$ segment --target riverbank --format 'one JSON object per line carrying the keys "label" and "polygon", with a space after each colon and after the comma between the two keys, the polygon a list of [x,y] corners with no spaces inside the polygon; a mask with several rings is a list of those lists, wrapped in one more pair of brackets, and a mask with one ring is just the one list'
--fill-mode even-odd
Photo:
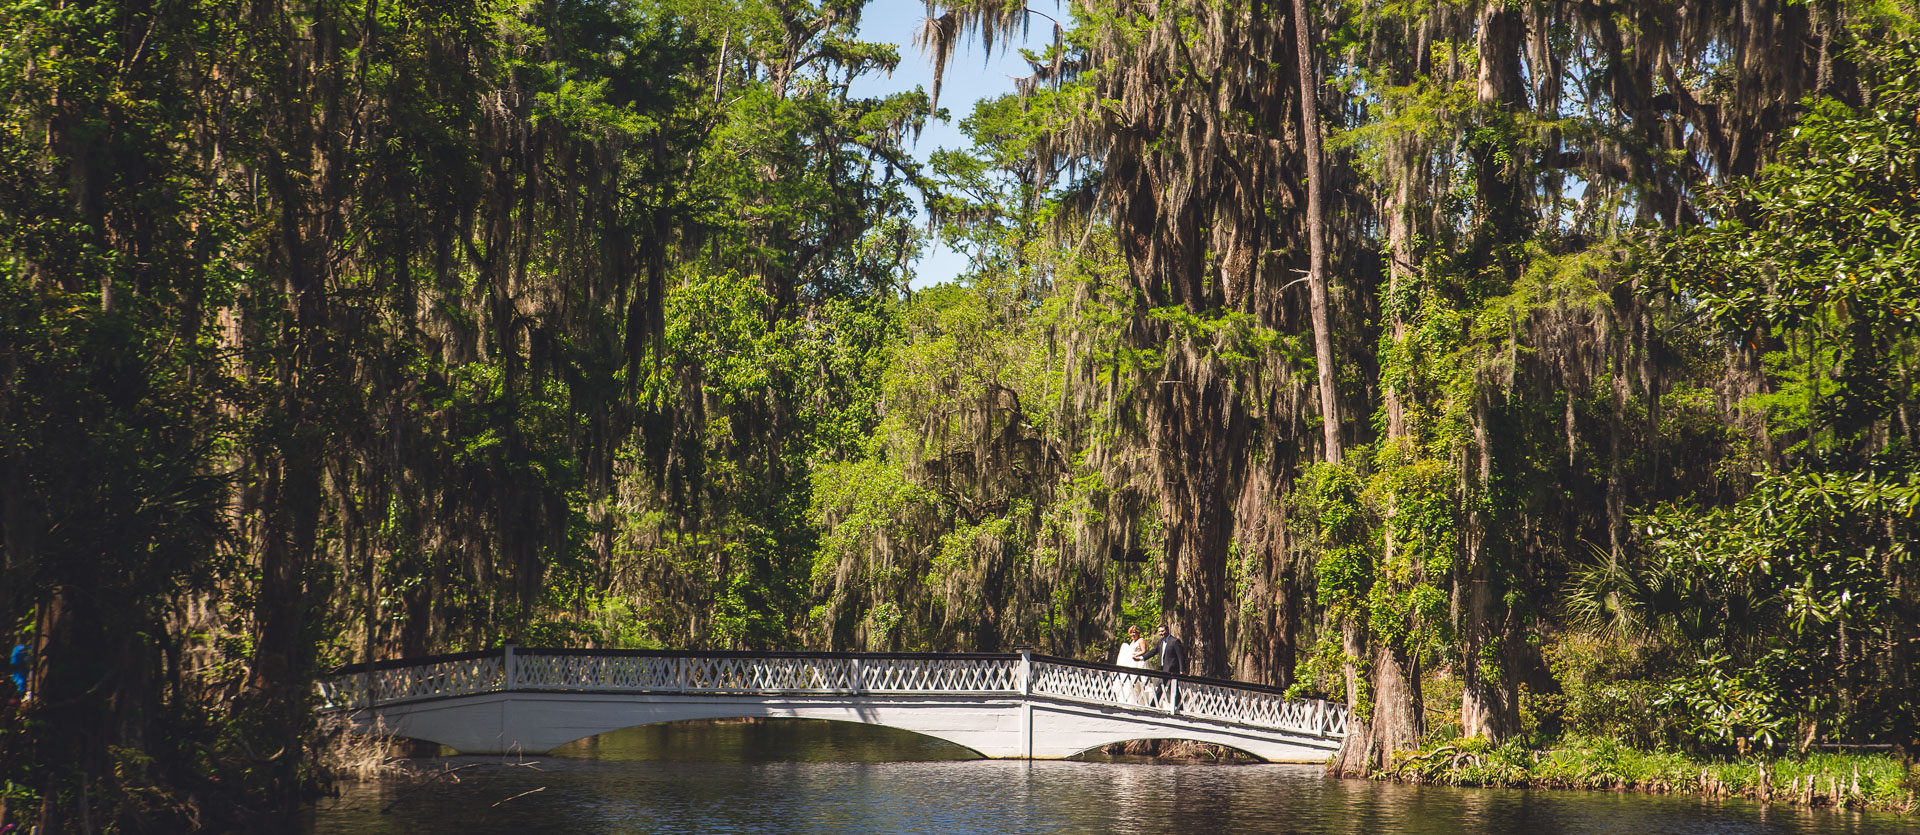
{"label": "riverbank", "polygon": [[1381,776],[1405,782],[1460,786],[1591,790],[1732,797],[1810,807],[1823,806],[1913,814],[1920,789],[1920,771],[1887,754],[1810,754],[1803,758],[1752,758],[1726,762],[1703,760],[1673,753],[1641,751],[1606,740],[1574,739],[1546,751],[1511,745],[1493,748],[1478,740],[1455,740],[1400,754]]}

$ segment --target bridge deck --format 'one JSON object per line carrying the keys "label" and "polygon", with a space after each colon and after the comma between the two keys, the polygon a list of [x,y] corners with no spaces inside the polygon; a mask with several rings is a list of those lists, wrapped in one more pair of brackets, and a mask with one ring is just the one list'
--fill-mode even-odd
{"label": "bridge deck", "polygon": [[795,716],[886,724],[952,740],[992,757],[1065,756],[1108,741],[1165,736],[1219,742],[1270,759],[1322,759],[1346,733],[1347,710],[1321,700],[1289,700],[1277,689],[1216,679],[1123,668],[1027,653],[985,654],[623,651],[508,647],[497,650],[386,662],[346,669],[317,685],[322,710],[353,712],[363,726],[445,743],[467,752],[519,750],[541,751],[584,736],[650,722],[725,716]]}

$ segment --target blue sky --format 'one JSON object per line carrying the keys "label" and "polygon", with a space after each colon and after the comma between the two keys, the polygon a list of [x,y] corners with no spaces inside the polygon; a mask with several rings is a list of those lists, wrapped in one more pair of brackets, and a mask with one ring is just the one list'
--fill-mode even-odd
{"label": "blue sky", "polygon": [[[931,120],[910,149],[923,163],[938,147],[961,148],[969,145],[957,122],[971,113],[976,100],[1014,93],[1014,78],[1031,74],[1018,52],[1019,47],[1041,48],[1052,41],[1052,22],[1036,15],[1027,42],[1010,44],[1005,52],[997,45],[990,62],[975,43],[967,43],[956,53],[943,79],[940,106],[951,113],[951,121]],[[911,43],[927,12],[922,0],[870,0],[862,15],[859,37],[866,41],[899,44],[902,61],[892,76],[874,75],[857,79],[849,93],[855,96],[876,96],[923,87],[931,91],[932,67],[929,57]],[[915,288],[950,281],[966,268],[966,257],[930,241],[916,265]],[[1049,0],[1034,0],[1029,7],[1065,20],[1065,12],[1060,3]]]}

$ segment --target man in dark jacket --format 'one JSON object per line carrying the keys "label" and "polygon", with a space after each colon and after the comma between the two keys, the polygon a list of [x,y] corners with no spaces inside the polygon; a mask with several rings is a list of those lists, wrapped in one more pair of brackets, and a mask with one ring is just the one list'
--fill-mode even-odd
{"label": "man in dark jacket", "polygon": [[1158,630],[1155,644],[1146,653],[1141,656],[1142,660],[1160,659],[1160,669],[1165,672],[1177,674],[1186,674],[1188,665],[1186,649],[1180,639],[1170,633],[1164,623]]}

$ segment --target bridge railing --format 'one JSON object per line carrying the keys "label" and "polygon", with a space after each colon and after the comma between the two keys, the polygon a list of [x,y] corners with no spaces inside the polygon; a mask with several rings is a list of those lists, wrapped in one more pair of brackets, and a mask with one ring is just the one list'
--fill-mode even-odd
{"label": "bridge railing", "polygon": [[317,683],[316,689],[321,710],[354,709],[366,708],[369,694],[376,704],[410,701],[494,692],[505,688],[504,652],[493,650],[441,656],[415,661],[389,661],[351,671],[343,670]]}
{"label": "bridge railing", "polygon": [[1180,687],[1180,712],[1184,715],[1238,724],[1278,728],[1325,737],[1342,737],[1346,734],[1347,711],[1343,705],[1331,705],[1322,700],[1288,700],[1283,694],[1198,682],[1181,682]]}
{"label": "bridge railing", "polygon": [[1069,701],[1087,702],[1172,713],[1177,705],[1178,678],[1171,675],[1041,657],[1033,659],[1031,694]]}
{"label": "bridge railing", "polygon": [[375,705],[508,691],[739,695],[979,695],[1028,697],[1117,707],[1331,738],[1345,736],[1348,720],[1346,708],[1322,701],[1289,699],[1277,689],[1228,681],[1111,666],[1031,654],[751,652],[691,652],[508,648],[343,669],[316,686],[321,710],[365,709],[370,691]]}
{"label": "bridge railing", "polygon": [[982,655],[779,653],[678,653],[521,649],[514,651],[513,690],[739,694],[854,694],[1017,693],[1019,655]]}
{"label": "bridge railing", "polygon": [[1035,696],[1156,711],[1181,716],[1335,738],[1345,736],[1347,725],[1347,708],[1320,700],[1288,699],[1282,690],[1251,684],[1039,656],[1033,658],[1032,692]]}

